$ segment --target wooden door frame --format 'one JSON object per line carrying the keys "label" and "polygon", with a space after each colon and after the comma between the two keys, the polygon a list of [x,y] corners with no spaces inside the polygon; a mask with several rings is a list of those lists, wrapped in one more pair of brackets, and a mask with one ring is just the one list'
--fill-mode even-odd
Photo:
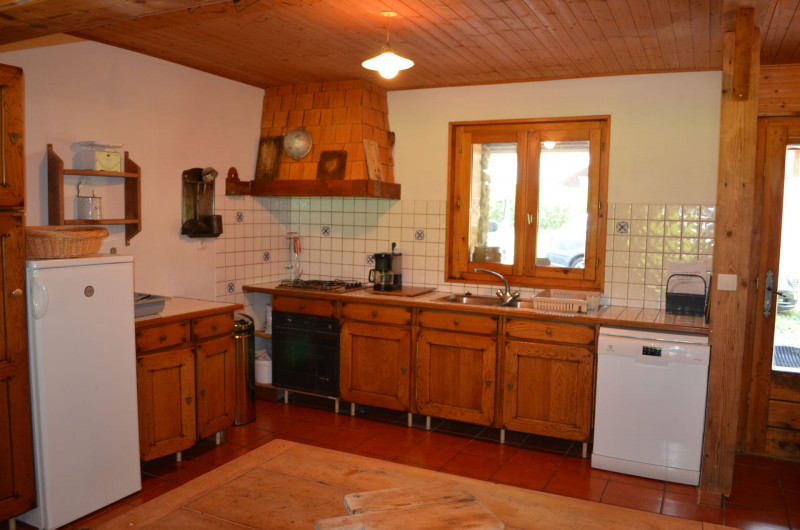
{"label": "wooden door frame", "polygon": [[[765,265],[778,259],[780,250],[780,238],[764,236],[764,231],[775,225],[782,214],[786,148],[790,137],[800,137],[800,118],[776,117],[759,118],[756,171],[755,175],[758,225],[753,247],[759,251],[753,253],[753,270],[757,270],[759,279],[755,301],[749,309],[752,325],[748,331],[749,336],[748,353],[750,371],[748,384],[742,385],[742,393],[748,393],[739,417],[747,418],[739,432],[739,449],[751,453],[766,454],[766,437],[770,391],[772,380],[772,348],[764,346],[772,346],[777,303],[773,296],[772,310],[769,317],[763,317],[763,301],[765,297]],[[764,207],[767,203],[779,206],[768,208]]]}

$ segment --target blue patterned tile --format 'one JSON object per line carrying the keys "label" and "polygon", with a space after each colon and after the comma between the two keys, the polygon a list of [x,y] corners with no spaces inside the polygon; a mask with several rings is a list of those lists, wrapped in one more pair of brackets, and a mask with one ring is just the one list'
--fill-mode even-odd
{"label": "blue patterned tile", "polygon": [[244,221],[244,213],[242,212],[236,212],[236,222],[240,223]]}
{"label": "blue patterned tile", "polygon": [[370,254],[369,253],[366,257],[366,261],[367,265],[374,265],[375,261],[374,260],[374,255]]}
{"label": "blue patterned tile", "polygon": [[322,226],[321,230],[322,236],[326,237],[330,236],[331,232],[331,230],[330,226]]}
{"label": "blue patterned tile", "polygon": [[621,234],[629,234],[630,230],[630,223],[627,221],[618,221],[616,224],[616,233]]}
{"label": "blue patterned tile", "polygon": [[270,252],[268,251],[264,251],[263,254],[263,261],[265,262],[269,262],[270,260]]}
{"label": "blue patterned tile", "polygon": [[227,285],[227,293],[230,294],[234,294],[235,290],[235,286],[234,282],[229,282]]}

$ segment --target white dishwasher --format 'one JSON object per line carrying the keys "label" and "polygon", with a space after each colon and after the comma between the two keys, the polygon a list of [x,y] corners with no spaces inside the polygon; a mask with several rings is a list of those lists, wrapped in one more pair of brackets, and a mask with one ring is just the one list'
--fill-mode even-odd
{"label": "white dishwasher", "polygon": [[599,333],[594,437],[591,465],[596,468],[672,482],[698,485],[703,441],[710,348],[707,336],[622,328],[601,327]]}

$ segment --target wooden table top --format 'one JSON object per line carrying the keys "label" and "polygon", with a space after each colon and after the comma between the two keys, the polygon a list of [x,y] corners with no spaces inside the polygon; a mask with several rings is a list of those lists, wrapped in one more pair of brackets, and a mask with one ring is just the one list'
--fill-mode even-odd
{"label": "wooden table top", "polygon": [[101,526],[105,529],[162,528],[248,528],[313,528],[317,522],[349,515],[344,500],[346,495],[395,488],[429,488],[438,481],[444,486],[454,486],[472,495],[508,528],[536,528],[559,529],[590,528],[594,530],[627,528],[712,530],[722,526],[571,498],[473,479],[282,440],[274,440],[250,452],[138,507]]}

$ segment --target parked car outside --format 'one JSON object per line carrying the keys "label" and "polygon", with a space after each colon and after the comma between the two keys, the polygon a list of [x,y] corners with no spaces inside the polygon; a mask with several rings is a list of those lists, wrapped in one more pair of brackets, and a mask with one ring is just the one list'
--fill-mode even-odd
{"label": "parked car outside", "polygon": [[777,297],[777,313],[784,313],[790,311],[796,307],[797,303],[796,281],[792,282],[788,276],[781,274],[779,277],[777,289],[780,293]]}
{"label": "parked car outside", "polygon": [[557,267],[584,268],[586,241],[586,216],[580,216],[569,221],[563,226],[554,232],[550,245],[546,254],[550,261],[550,265]]}

